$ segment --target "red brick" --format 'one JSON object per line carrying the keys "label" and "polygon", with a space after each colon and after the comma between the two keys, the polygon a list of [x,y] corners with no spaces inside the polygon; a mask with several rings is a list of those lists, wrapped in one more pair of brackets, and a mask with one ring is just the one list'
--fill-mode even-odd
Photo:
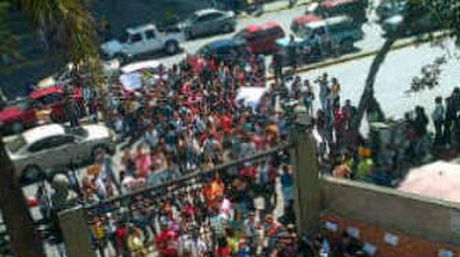
{"label": "red brick", "polygon": [[[460,257],[460,248],[437,242],[433,242],[420,238],[400,233],[396,231],[386,230],[380,227],[374,225],[370,225],[359,221],[344,219],[336,216],[326,215],[322,217],[323,222],[329,221],[338,224],[338,231],[332,234],[333,240],[337,240],[341,233],[347,230],[348,227],[354,227],[360,230],[359,240],[364,243],[368,242],[376,246],[377,250],[375,257],[437,257],[440,249],[452,251],[454,255]],[[398,244],[397,246],[393,246],[385,242],[384,241],[384,236],[387,232],[395,235],[399,237]]]}

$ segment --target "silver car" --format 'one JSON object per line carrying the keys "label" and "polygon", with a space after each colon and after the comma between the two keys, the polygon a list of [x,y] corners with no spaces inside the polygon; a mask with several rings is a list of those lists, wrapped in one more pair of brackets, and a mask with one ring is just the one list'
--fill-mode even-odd
{"label": "silver car", "polygon": [[27,184],[35,181],[65,167],[71,163],[76,164],[91,160],[102,153],[107,152],[111,154],[115,152],[115,137],[110,129],[102,125],[87,125],[75,128],[71,128],[58,124],[51,124],[38,127],[28,130],[21,134],[9,137],[3,139],[8,153],[15,166],[16,173],[20,181]]}
{"label": "silver car", "polygon": [[229,33],[234,31],[236,27],[236,21],[235,14],[231,11],[222,11],[214,9],[204,9],[196,12],[192,15],[184,22],[179,24],[179,28],[184,32],[187,39],[195,38],[201,36],[214,34],[221,33]]}

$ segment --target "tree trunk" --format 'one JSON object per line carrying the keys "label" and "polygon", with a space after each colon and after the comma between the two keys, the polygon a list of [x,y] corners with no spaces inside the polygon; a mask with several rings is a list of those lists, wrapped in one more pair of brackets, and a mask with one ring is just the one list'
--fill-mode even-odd
{"label": "tree trunk", "polygon": [[43,247],[39,239],[37,232],[34,228],[32,219],[21,187],[15,173],[14,167],[7,154],[2,140],[0,140],[0,165],[2,173],[0,177],[0,203],[3,219],[7,229],[7,233],[10,237],[10,241],[12,249],[16,256],[21,257],[28,257],[32,256],[37,257],[46,257]]}
{"label": "tree trunk", "polygon": [[395,33],[394,33],[387,39],[382,47],[378,53],[375,57],[372,63],[365,83],[365,87],[363,91],[362,95],[360,99],[357,112],[353,119],[351,129],[358,136],[362,120],[365,112],[369,107],[372,103],[373,98],[375,98],[374,93],[374,88],[375,80],[377,76],[379,70],[385,59],[387,55],[391,50],[391,48],[400,36],[406,29],[406,25],[402,24]]}

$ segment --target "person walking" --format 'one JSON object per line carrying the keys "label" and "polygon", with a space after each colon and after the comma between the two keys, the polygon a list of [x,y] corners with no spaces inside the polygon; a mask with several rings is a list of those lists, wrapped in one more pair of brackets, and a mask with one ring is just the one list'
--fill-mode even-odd
{"label": "person walking", "polygon": [[336,78],[332,78],[331,83],[331,88],[330,99],[333,110],[340,108],[340,96],[341,86],[337,79]]}
{"label": "person walking", "polygon": [[315,97],[313,90],[310,84],[310,82],[308,79],[304,81],[305,92],[304,93],[303,102],[305,106],[306,110],[308,114],[313,115],[313,104]]}
{"label": "person walking", "polygon": [[321,77],[315,80],[316,83],[318,83],[320,88],[319,95],[321,107],[324,112],[326,112],[328,104],[328,97],[330,94],[331,89],[329,87],[328,73],[324,73]]}
{"label": "person walking", "polygon": [[294,34],[293,36],[291,33],[290,38],[288,45],[288,57],[290,65],[294,73],[296,71],[297,67],[297,43],[296,45]]}
{"label": "person walking", "polygon": [[435,144],[438,145],[442,144],[443,127],[444,123],[445,113],[446,113],[445,108],[443,104],[443,99],[439,96],[435,98],[435,108],[431,116],[435,129]]}
{"label": "person walking", "polygon": [[274,71],[275,80],[275,84],[278,85],[283,81],[282,72],[282,68],[283,56],[280,50],[279,50],[274,53],[272,63],[272,67]]}
{"label": "person walking", "polygon": [[293,198],[293,190],[294,180],[292,172],[289,166],[285,164],[282,168],[282,173],[280,178],[281,180],[282,193],[284,204],[284,208],[286,208],[291,205],[290,204],[290,203]]}

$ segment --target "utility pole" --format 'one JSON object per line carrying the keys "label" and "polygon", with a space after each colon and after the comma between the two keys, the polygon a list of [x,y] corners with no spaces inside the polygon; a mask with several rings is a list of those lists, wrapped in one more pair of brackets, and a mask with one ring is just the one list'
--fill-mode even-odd
{"label": "utility pole", "polygon": [[5,150],[3,141],[0,139],[0,165],[1,169],[0,184],[0,204],[2,211],[3,220],[6,226],[8,235],[10,236],[10,242],[13,251],[17,257],[28,257],[32,256],[37,257],[46,257],[42,244],[39,239],[37,232],[34,227],[32,218],[28,209],[27,203],[18,179],[17,178],[14,167]]}

